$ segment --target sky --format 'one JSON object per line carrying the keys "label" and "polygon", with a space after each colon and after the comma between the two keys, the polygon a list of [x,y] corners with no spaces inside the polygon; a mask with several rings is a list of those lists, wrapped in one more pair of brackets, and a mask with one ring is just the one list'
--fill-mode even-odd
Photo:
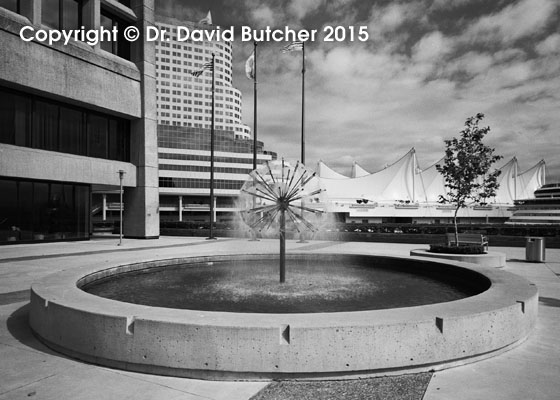
{"label": "sky", "polygon": [[[499,168],[514,156],[518,159],[520,173],[543,159],[547,162],[547,182],[560,181],[560,0],[415,0],[409,1],[313,0],[157,0],[156,7],[157,14],[197,22],[211,11],[214,24],[225,28],[246,26],[256,29],[274,28],[317,29],[322,37],[306,44],[305,107],[306,165],[314,170],[319,159],[341,174],[349,175],[354,161],[370,172],[375,172],[396,161],[414,146],[420,168],[427,168],[444,156],[444,139],[458,137],[466,119],[479,113],[486,114],[481,125],[492,128],[484,141],[504,158],[495,165]],[[265,143],[265,148],[288,160],[300,159],[301,123],[301,52],[282,53],[280,49],[289,42],[269,41],[258,44],[258,139]],[[243,92],[243,123],[253,126],[253,82],[245,77],[245,62],[253,50],[253,44],[236,37],[233,44],[233,85]],[[367,27],[368,41],[324,42],[322,33],[325,26]]]}

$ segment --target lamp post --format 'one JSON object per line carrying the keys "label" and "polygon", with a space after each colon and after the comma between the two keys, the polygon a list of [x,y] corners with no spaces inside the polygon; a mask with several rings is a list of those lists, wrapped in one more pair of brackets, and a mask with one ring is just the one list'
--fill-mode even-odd
{"label": "lamp post", "polygon": [[120,213],[120,219],[119,238],[119,244],[117,245],[121,246],[122,244],[123,230],[123,179],[125,172],[124,170],[119,170],[118,173],[119,173],[120,187],[120,205],[119,209]]}

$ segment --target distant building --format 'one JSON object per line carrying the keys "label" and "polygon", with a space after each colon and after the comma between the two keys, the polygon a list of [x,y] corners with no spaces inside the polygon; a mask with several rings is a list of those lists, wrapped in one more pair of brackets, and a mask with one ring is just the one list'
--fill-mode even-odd
{"label": "distant building", "polygon": [[[122,35],[125,26],[135,26],[141,30],[154,22],[153,9],[146,0],[110,1],[14,0],[0,2],[0,46],[2,56],[0,74],[0,243],[47,240],[88,239],[91,229],[92,189],[116,190],[119,186],[119,170],[124,171],[124,191],[125,203],[124,234],[129,237],[154,238],[159,236],[158,179],[156,145],[156,109],[150,105],[155,95],[156,86],[153,71],[154,58],[153,43],[140,40],[130,43]],[[118,27],[121,34],[116,42],[103,42],[95,45],[79,42],[49,44],[35,40],[27,42],[20,38],[20,29],[30,26],[28,33],[41,29],[93,29]]]}
{"label": "distant building", "polygon": [[550,184],[545,184],[534,192],[534,197],[518,200],[514,209],[513,214],[507,222],[509,224],[523,224],[546,225],[556,225],[560,224],[560,183],[554,183]]}
{"label": "distant building", "polygon": [[[240,91],[233,86],[232,75],[232,43],[225,41],[177,41],[177,25],[190,28],[214,30],[217,26],[169,19],[157,18],[156,25],[161,29],[165,29],[170,40],[156,42],[157,105],[160,208],[162,220],[209,222],[210,162],[210,139],[212,116],[212,74],[208,71],[195,78],[190,72],[201,70],[204,63],[209,62],[213,52],[215,56],[215,206],[214,221],[222,222],[231,221],[237,210],[235,203],[239,190],[253,168],[253,142],[250,128],[242,123],[242,96]],[[264,151],[262,142],[257,142],[258,164],[276,158],[276,154]]]}
{"label": "distant building", "polygon": [[157,106],[158,124],[167,125],[211,129],[211,73],[207,72],[198,77],[191,75],[193,71],[201,70],[204,63],[211,61],[212,53],[215,53],[215,129],[234,132],[236,138],[251,139],[251,129],[242,123],[242,93],[233,86],[232,73],[232,43],[227,41],[177,41],[177,26],[193,29],[201,29],[214,30],[216,26],[183,21],[167,18],[157,17],[156,25],[161,30],[165,29],[168,40],[159,40],[156,44]]}

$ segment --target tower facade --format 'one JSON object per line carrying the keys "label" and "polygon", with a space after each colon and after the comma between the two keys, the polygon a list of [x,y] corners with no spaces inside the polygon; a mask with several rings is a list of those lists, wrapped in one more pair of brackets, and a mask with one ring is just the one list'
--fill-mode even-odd
{"label": "tower facade", "polygon": [[[253,168],[253,142],[250,128],[242,123],[242,96],[240,91],[233,86],[232,73],[232,43],[225,41],[181,41],[177,30],[178,26],[194,29],[214,30],[216,26],[157,17],[156,24],[160,31],[165,30],[166,36],[156,44],[156,62],[159,180],[161,218],[165,221],[187,221],[204,224],[210,221],[210,150],[212,115],[212,72],[206,71],[196,78],[191,72],[202,70],[204,64],[210,61],[215,53],[215,111],[214,115],[215,131],[214,206],[214,222],[231,222],[237,213],[236,200],[240,189]],[[257,142],[257,164],[276,158],[276,154],[263,150],[263,142]]]}
{"label": "tower facade", "polygon": [[179,41],[178,26],[194,29],[216,29],[211,25],[205,25],[171,19],[158,19],[156,25],[161,31],[165,30],[167,40],[156,41],[157,102],[158,124],[165,125],[210,129],[211,121],[211,73],[205,73],[197,78],[190,73],[202,69],[203,64],[210,61],[215,53],[215,129],[234,132],[236,138],[249,139],[251,135],[250,128],[242,123],[242,93],[232,85],[232,43],[228,41]]}

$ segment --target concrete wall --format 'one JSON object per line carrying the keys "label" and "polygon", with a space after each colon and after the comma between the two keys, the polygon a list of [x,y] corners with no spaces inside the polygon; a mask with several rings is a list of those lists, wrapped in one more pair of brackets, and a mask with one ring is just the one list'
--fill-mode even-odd
{"label": "concrete wall", "polygon": [[136,187],[136,167],[130,163],[108,160],[22,147],[4,144],[0,144],[0,170],[2,176],[18,178],[94,184],[113,185],[117,187],[120,183],[118,171],[125,170],[123,186]]}

